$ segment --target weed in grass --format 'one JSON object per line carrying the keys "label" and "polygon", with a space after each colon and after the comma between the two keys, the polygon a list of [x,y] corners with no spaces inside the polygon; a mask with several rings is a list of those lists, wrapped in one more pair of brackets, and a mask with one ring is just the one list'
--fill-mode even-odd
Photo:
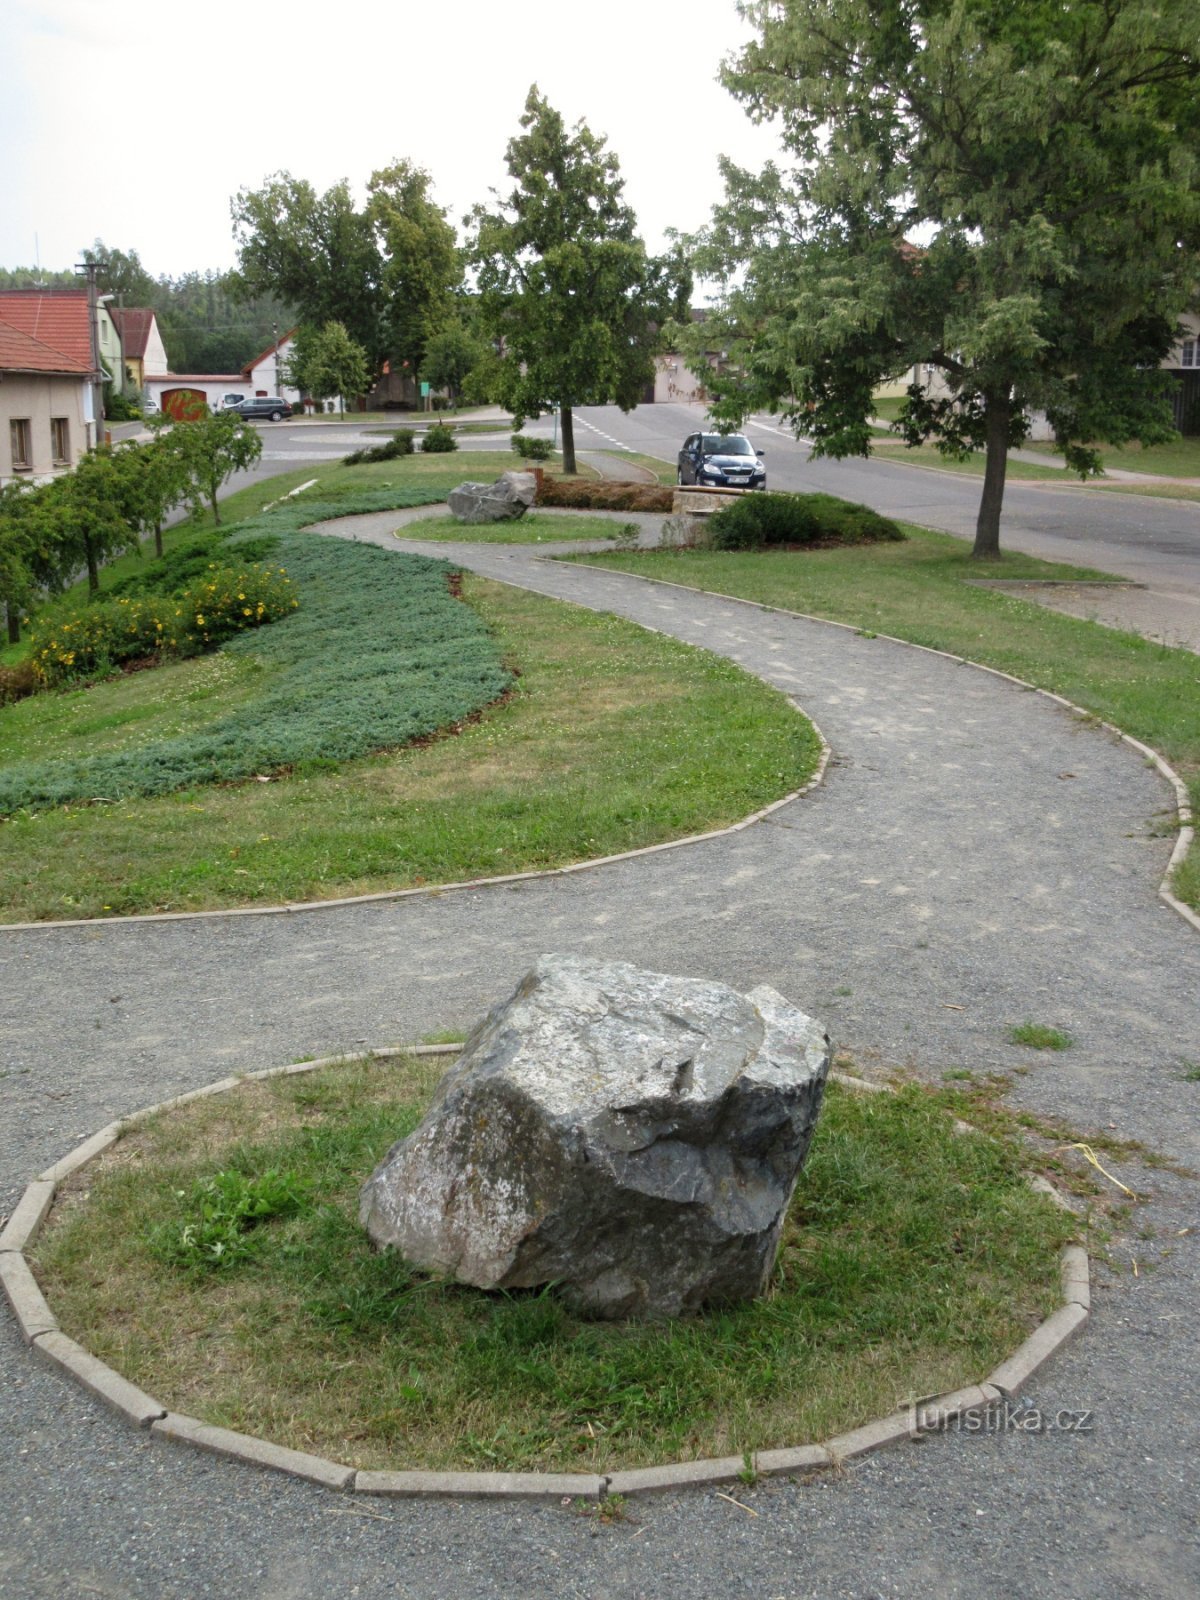
{"label": "weed in grass", "polygon": [[1179,1075],[1182,1081],[1193,1082],[1200,1082],[1200,1063],[1192,1062],[1183,1062],[1183,1070]]}
{"label": "weed in grass", "polygon": [[465,1042],[467,1035],[463,1030],[440,1030],[432,1033],[422,1035],[419,1042],[426,1045],[460,1044]]}
{"label": "weed in grass", "polygon": [[1051,1026],[1026,1021],[1009,1029],[1008,1038],[1010,1043],[1032,1049],[1056,1051],[1062,1051],[1071,1047],[1074,1041],[1069,1033]]}
{"label": "weed in grass", "polygon": [[[751,1467],[755,1450],[825,1437],[892,1408],[897,1394],[940,1392],[977,1379],[1058,1302],[1057,1250],[1077,1224],[1026,1186],[1022,1145],[997,1110],[988,1135],[956,1135],[936,1098],[913,1087],[888,1096],[859,1096],[832,1085],[781,1241],[777,1279],[762,1299],[666,1324],[588,1323],[571,1314],[553,1287],[491,1295],[411,1272],[394,1253],[373,1251],[357,1221],[358,1188],[391,1143],[413,1129],[440,1074],[428,1057],[343,1063],[308,1075],[243,1083],[230,1094],[165,1113],[131,1132],[94,1166],[68,1182],[35,1251],[38,1276],[65,1330],[166,1402],[212,1421],[363,1466],[411,1466],[601,1471],[674,1459],[737,1454]],[[304,1204],[252,1230],[255,1258],[222,1272],[162,1269],[147,1244],[147,1226],[184,1219],[197,1184],[227,1172],[293,1174]]]}

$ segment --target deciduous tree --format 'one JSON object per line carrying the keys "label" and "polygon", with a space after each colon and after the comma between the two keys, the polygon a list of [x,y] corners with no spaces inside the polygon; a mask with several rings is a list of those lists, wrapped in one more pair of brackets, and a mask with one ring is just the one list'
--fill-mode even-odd
{"label": "deciduous tree", "polygon": [[472,214],[471,258],[477,271],[481,328],[503,345],[493,397],[512,408],[518,429],[525,418],[559,406],[565,471],[575,471],[573,408],[578,405],[614,403],[630,411],[651,379],[659,326],[684,304],[691,283],[678,258],[651,259],[636,232],[635,214],[624,200],[617,158],[582,121],[572,130],[533,85],[520,121],[524,132],[508,143],[507,164],[514,188],[491,209],[479,206]]}
{"label": "deciduous tree", "polygon": [[262,454],[262,441],[258,432],[233,412],[209,416],[195,421],[175,423],[171,431],[171,444],[179,452],[188,475],[187,497],[197,513],[206,501],[212,512],[214,522],[220,524],[218,493],[234,472],[252,465]]}
{"label": "deciduous tree", "polygon": [[382,339],[394,368],[408,367],[414,374],[420,369],[430,339],[449,323],[453,315],[454,292],[461,282],[463,270],[456,232],[443,211],[430,197],[430,174],[403,159],[373,173],[368,186],[368,214],[374,227],[382,262]]}
{"label": "deciduous tree", "polygon": [[231,204],[239,261],[237,280],[245,293],[273,293],[297,306],[303,322],[318,328],[331,320],[342,323],[350,337],[366,349],[373,368],[387,355],[383,324],[383,265],[371,215],[356,207],[347,180],[342,180],[320,195],[309,183],[283,171],[269,178],[259,190],[241,189]]}
{"label": "deciduous tree", "polygon": [[753,0],[742,8],[759,34],[723,71],[723,81],[756,120],[777,119],[792,168],[751,174],[724,163],[727,197],[694,252],[697,269],[725,280],[724,301],[694,341],[729,350],[732,369],[714,379],[716,418],[729,424],[757,404],[780,405],[822,454],[868,453],[872,390],[920,363],[934,374],[912,385],[900,426],[910,443],[933,436],[947,453],[987,452],[974,554],[998,554],[1007,450],[1025,435],[1031,410],[1045,410],[1069,465],[1085,474],[1098,468],[1093,442],[1158,442],[1171,433],[1160,362],[1174,341],[1179,314],[1196,299],[1200,242],[1200,62],[1195,0],[1024,0]]}
{"label": "deciduous tree", "polygon": [[366,351],[351,339],[342,323],[331,321],[319,329],[304,327],[299,330],[285,370],[287,380],[305,393],[314,396],[338,395],[343,413],[346,398],[363,394],[371,381]]}

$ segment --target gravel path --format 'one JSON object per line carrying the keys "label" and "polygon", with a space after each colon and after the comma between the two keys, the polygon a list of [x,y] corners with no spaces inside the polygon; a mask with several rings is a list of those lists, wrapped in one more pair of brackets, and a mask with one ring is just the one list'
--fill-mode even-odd
{"label": "gravel path", "polygon": [[[749,985],[766,981],[822,1019],[865,1068],[1020,1070],[1012,1099],[1085,1128],[1105,1125],[1200,1168],[1200,1085],[1183,1076],[1200,1058],[1200,938],[1155,896],[1171,844],[1157,827],[1173,798],[1160,778],[1127,748],[1034,694],[924,652],[743,605],[538,559],[527,547],[411,545],[507,581],[625,616],[727,655],[799,699],[835,751],[824,786],[758,826],[719,840],[558,878],[301,914],[0,932],[0,1212],[39,1169],[111,1117],[233,1071],[470,1024],[542,950],[576,950]],[[1196,1184],[1167,1172],[1120,1173],[1154,1196],[1114,1246],[1086,1333],[1039,1375],[1031,1398],[1043,1411],[1090,1410],[1092,1431],[943,1436],[856,1464],[845,1476],[738,1492],[756,1516],[708,1492],[638,1504],[631,1521],[606,1528],[565,1508],[402,1503],[353,1505],[313,1488],[141,1439],[31,1357],[0,1318],[0,1430],[5,1507],[0,1594],[22,1600],[100,1595],[151,1600],[532,1596],[874,1597],[1181,1596],[1200,1589],[1196,1491]],[[1006,1029],[1026,1018],[1068,1029],[1075,1047],[1047,1058],[1006,1044]],[[393,545],[394,513],[329,530]]]}

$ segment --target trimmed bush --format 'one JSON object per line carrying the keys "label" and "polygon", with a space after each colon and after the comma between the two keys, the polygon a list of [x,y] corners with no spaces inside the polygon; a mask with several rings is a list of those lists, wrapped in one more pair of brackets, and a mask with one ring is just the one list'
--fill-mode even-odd
{"label": "trimmed bush", "polygon": [[536,461],[546,461],[553,453],[551,441],[518,433],[511,436],[511,447],[515,453],[524,459]]}
{"label": "trimmed bush", "polygon": [[427,429],[422,442],[422,453],[444,453],[457,451],[458,444],[451,427],[441,423],[437,423]]}
{"label": "trimmed bush", "polygon": [[284,569],[258,566],[223,568],[211,563],[206,576],[176,596],[150,595],[108,599],[57,615],[36,625],[31,636],[31,666],[38,683],[47,688],[101,672],[127,661],[150,657],[163,660],[199,654],[242,632],[288,616],[299,603]]}
{"label": "trimmed bush", "polygon": [[902,540],[904,536],[896,523],[864,506],[824,494],[770,494],[756,493],[731,500],[709,518],[708,528],[714,549],[751,549],[775,546],[797,546],[832,543],[843,544]]}
{"label": "trimmed bush", "polygon": [[575,478],[548,478],[544,480],[539,503],[544,506],[555,506],[579,509],[604,509],[659,512],[670,512],[673,504],[673,489],[664,485]]}
{"label": "trimmed bush", "polygon": [[415,434],[411,428],[402,428],[393,431],[391,437],[386,443],[352,452],[343,458],[343,465],[353,465],[368,462],[382,461],[413,454]]}

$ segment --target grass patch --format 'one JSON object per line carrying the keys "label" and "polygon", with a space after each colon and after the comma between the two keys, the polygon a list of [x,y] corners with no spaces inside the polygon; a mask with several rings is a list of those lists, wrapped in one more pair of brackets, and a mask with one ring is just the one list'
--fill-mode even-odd
{"label": "grass patch", "polygon": [[[1098,445],[1105,469],[1136,472],[1188,479],[1200,479],[1200,437],[1181,437],[1170,443],[1144,447],[1133,441],[1122,447]],[[1054,455],[1054,445],[1038,441],[1024,447],[1040,454]]]}
{"label": "grass patch", "polygon": [[[756,1302],[662,1325],[589,1323],[572,1316],[551,1289],[492,1295],[419,1276],[391,1252],[373,1253],[356,1221],[358,1188],[391,1142],[416,1126],[443,1066],[419,1058],[384,1064],[357,1062],[255,1084],[163,1115],[131,1133],[66,1187],[34,1254],[37,1273],[65,1331],[173,1409],[362,1467],[604,1471],[683,1458],[736,1454],[819,1439],[889,1411],[909,1398],[976,1381],[1058,1303],[1057,1251],[1078,1225],[1025,1185],[1022,1148],[1015,1136],[956,1135],[933,1097],[913,1087],[895,1096],[858,1096],[832,1085],[788,1220],[770,1293]],[[215,1218],[245,1244],[226,1265],[163,1264],[164,1240],[203,1220],[206,1195]]]}
{"label": "grass patch", "polygon": [[[871,454],[873,458],[982,478],[986,464],[981,451],[963,460],[942,454],[933,443],[910,447],[889,431],[877,434],[872,443]],[[1011,480],[1061,480],[1065,477],[1064,469],[1022,461],[1009,456],[1005,476]]]}
{"label": "grass patch", "polygon": [[1069,1033],[1051,1026],[1028,1021],[1010,1028],[1008,1036],[1009,1042],[1015,1045],[1038,1050],[1063,1051],[1071,1047],[1074,1041]]}
{"label": "grass patch", "polygon": [[440,542],[521,543],[609,540],[617,538],[621,524],[612,518],[531,509],[518,520],[485,524],[463,524],[449,514],[407,523],[396,531],[398,538]]}
{"label": "grass patch", "polygon": [[[462,591],[504,660],[520,670],[513,693],[480,720],[461,723],[454,736],[357,760],[319,754],[272,782],[202,786],[106,806],[65,806],[17,815],[0,827],[0,905],[7,920],[41,920],[326,898],[555,865],[661,841],[733,821],[807,781],[820,754],[813,728],[776,693],[728,662],[617,620],[467,576]],[[111,683],[68,697],[38,697],[57,711],[51,726],[23,725],[24,750],[36,736],[60,759],[102,740],[119,755],[146,754],[183,724],[194,738],[235,713],[251,725],[275,677],[258,656],[221,654]],[[29,700],[0,710],[0,728],[36,708]],[[373,547],[312,538],[321,548],[362,554]],[[373,550],[382,570],[402,570],[402,555]]]}
{"label": "grass patch", "polygon": [[[1012,553],[985,564],[973,560],[959,539],[905,524],[905,543],[797,552],[606,552],[585,557],[589,562],[845,622],[868,634],[887,634],[985,663],[1062,695],[1160,751],[1188,783],[1194,812],[1200,810],[1200,674],[1195,653],[1052,612],[1028,601],[972,582],[982,576],[1023,580],[1088,580],[1109,575]],[[1174,879],[1175,894],[1200,909],[1200,850],[1194,849]],[[1176,812],[1164,802],[1164,821],[1173,829]]]}

